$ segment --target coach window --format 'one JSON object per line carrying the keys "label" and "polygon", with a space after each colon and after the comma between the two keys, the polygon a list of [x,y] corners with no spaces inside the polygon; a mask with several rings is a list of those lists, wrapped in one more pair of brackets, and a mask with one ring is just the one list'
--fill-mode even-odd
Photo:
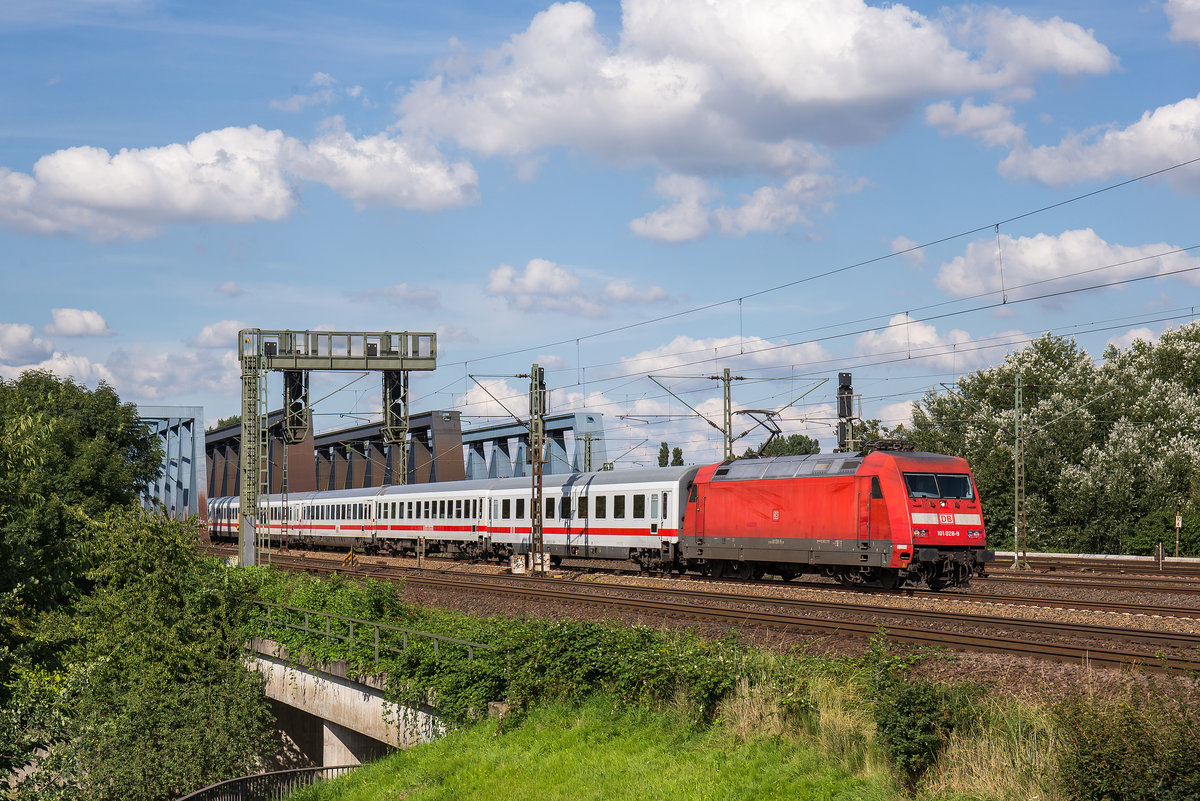
{"label": "coach window", "polygon": [[438,515],[439,519],[447,519],[447,501],[442,500],[438,502],[439,511]]}
{"label": "coach window", "polygon": [[501,515],[502,519],[510,519],[511,503],[511,499],[502,499],[501,506]]}
{"label": "coach window", "polygon": [[669,502],[670,492],[664,492],[662,502],[662,520],[667,520],[669,517]]}
{"label": "coach window", "polygon": [[655,520],[659,519],[659,493],[653,493],[650,497],[651,501],[650,514],[650,519]]}
{"label": "coach window", "polygon": [[624,519],[626,512],[626,496],[622,494],[619,494],[615,496],[614,495],[613,514],[614,519]]}
{"label": "coach window", "polygon": [[588,518],[588,512],[589,500],[587,495],[581,494],[578,499],[577,508],[577,513],[579,518],[584,519]]}
{"label": "coach window", "polygon": [[515,517],[518,519],[525,519],[525,502],[523,498],[518,498],[516,501],[516,510]]}
{"label": "coach window", "polygon": [[595,497],[595,517],[598,519],[602,519],[606,517],[607,508],[607,496],[600,495]]}
{"label": "coach window", "polygon": [[565,520],[571,519],[571,501],[570,497],[565,496],[560,499],[560,517]]}
{"label": "coach window", "polygon": [[635,494],[633,497],[633,518],[638,519],[643,519],[645,516],[645,495],[641,494]]}

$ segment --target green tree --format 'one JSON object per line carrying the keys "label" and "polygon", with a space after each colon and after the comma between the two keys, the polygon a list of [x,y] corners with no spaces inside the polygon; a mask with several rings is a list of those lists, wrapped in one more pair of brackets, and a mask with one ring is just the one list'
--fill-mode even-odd
{"label": "green tree", "polygon": [[820,452],[820,446],[817,440],[802,434],[793,434],[786,437],[775,437],[759,450],[748,448],[741,458],[748,458],[757,456],[772,457],[778,456],[816,454]]}
{"label": "green tree", "polygon": [[206,433],[208,433],[222,429],[236,424],[240,424],[241,420],[241,414],[236,414],[231,416],[220,418],[206,429]]}
{"label": "green tree", "polygon": [[[1002,364],[964,376],[951,392],[929,392],[914,408],[912,427],[907,433],[920,449],[963,456],[969,461],[976,478],[992,543],[1011,547],[1014,516],[1015,387],[1018,374],[1023,384],[1020,425],[1025,452],[1027,545],[1034,550],[1148,553],[1156,539],[1166,538],[1164,519],[1181,506],[1189,533],[1200,514],[1194,489],[1200,476],[1200,325],[1192,324],[1163,334],[1157,343],[1138,341],[1124,351],[1109,347],[1099,365],[1071,339],[1046,335],[1007,357]],[[1200,545],[1184,538],[1184,553],[1193,553]]]}
{"label": "green tree", "polygon": [[683,453],[681,447],[676,447],[672,449],[671,466],[683,466],[684,463],[683,458]]}
{"label": "green tree", "polygon": [[49,727],[49,750],[22,787],[23,798],[128,799],[135,801],[176,798],[215,781],[251,772],[268,747],[270,717],[261,688],[261,678],[243,664],[254,577],[249,571],[230,571],[214,559],[201,556],[196,547],[197,531],[193,524],[123,509],[87,526],[86,552],[93,566],[87,575],[95,588],[72,607],[46,617],[45,636],[59,638],[68,650],[64,665],[53,682],[43,682],[39,692],[51,698],[53,713],[39,721]]}
{"label": "green tree", "polygon": [[664,467],[668,466],[670,457],[669,446],[666,441],[660,443],[660,447],[658,455],[658,467]]}
{"label": "green tree", "polygon": [[0,708],[6,704],[12,671],[19,660],[45,660],[49,655],[29,652],[44,645],[31,638],[38,615],[72,601],[84,587],[86,566],[79,549],[82,526],[80,515],[102,516],[108,508],[135,503],[137,495],[161,470],[161,455],[156,439],[139,420],[133,404],[122,404],[114,391],[103,383],[94,391],[46,372],[30,371],[13,381],[0,380]]}

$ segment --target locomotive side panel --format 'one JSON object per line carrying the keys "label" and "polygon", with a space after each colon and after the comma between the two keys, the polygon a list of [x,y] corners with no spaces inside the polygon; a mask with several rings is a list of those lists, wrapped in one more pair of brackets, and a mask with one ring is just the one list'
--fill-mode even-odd
{"label": "locomotive side panel", "polygon": [[697,484],[696,500],[691,506],[696,523],[681,541],[684,558],[789,564],[881,566],[891,563],[893,546],[886,505],[882,497],[873,498],[871,477],[837,476],[771,480],[727,481]]}

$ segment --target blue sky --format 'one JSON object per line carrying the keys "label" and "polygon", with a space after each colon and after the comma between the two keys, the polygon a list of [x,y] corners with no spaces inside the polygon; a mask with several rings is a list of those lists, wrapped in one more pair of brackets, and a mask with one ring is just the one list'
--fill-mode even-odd
{"label": "blue sky", "polygon": [[[1192,321],[1200,276],[1197,224],[1200,159],[1200,0],[894,5],[848,1],[629,0],[624,3],[169,3],[150,0],[9,0],[0,10],[0,245],[0,377],[41,366],[92,385],[104,379],[135,403],[203,405],[210,420],[240,410],[235,332],[241,327],[438,331],[440,369],[413,379],[414,409],[460,409],[470,425],[505,413],[469,376],[475,375],[513,410],[524,410],[522,373],[535,360],[547,368],[554,411],[586,407],[606,414],[611,452],[624,464],[651,463],[664,438],[696,463],[720,457],[717,433],[649,379],[651,374],[719,421],[720,386],[699,376],[733,370],[735,408],[778,408],[841,371],[852,371],[865,416],[900,423],[912,398],[988,365],[1046,330],[1074,336],[1091,355]],[[377,379],[364,378],[318,405],[318,429],[339,427],[378,412]],[[805,432],[832,448],[832,379],[781,414],[784,430]],[[348,377],[319,376],[314,394],[334,392]]]}

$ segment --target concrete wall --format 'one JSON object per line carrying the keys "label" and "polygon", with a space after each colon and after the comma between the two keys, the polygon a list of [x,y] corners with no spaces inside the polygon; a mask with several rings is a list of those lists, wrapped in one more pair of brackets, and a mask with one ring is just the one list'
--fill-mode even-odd
{"label": "concrete wall", "polygon": [[430,707],[411,708],[385,702],[382,684],[377,678],[348,679],[345,662],[325,663],[318,665],[294,664],[282,646],[268,640],[255,640],[253,665],[266,679],[265,694],[273,701],[304,714],[299,715],[277,712],[286,750],[291,749],[314,765],[325,766],[363,763],[382,756],[389,747],[405,748],[418,743],[431,741],[445,732],[445,726]]}

